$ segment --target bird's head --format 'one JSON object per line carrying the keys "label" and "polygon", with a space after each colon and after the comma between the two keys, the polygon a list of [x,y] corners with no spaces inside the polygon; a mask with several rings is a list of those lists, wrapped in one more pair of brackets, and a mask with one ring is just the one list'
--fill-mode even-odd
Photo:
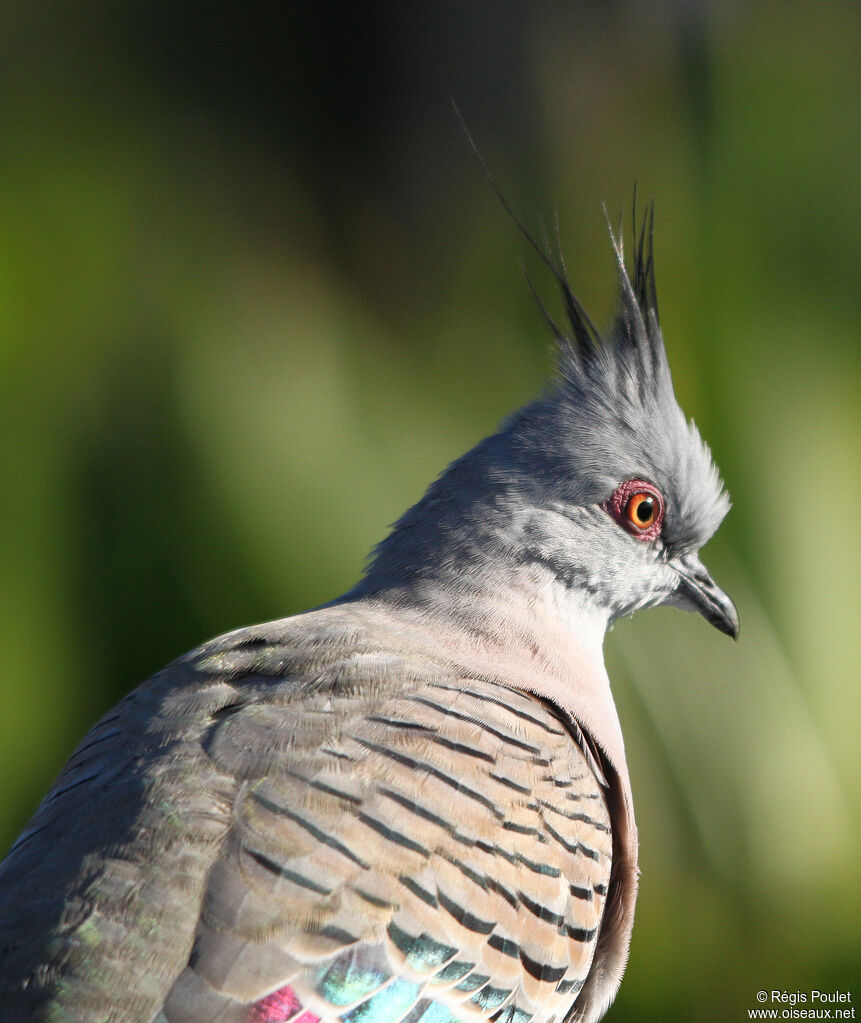
{"label": "bird's head", "polygon": [[528,501],[556,519],[536,517],[531,527],[535,553],[614,619],[644,607],[666,603],[698,611],[715,627],[735,638],[740,625],[733,601],[716,585],[697,555],[731,507],[709,451],[693,422],[686,419],[675,397],[658,317],[652,245],[652,211],[635,232],[632,274],[626,270],[620,237],[611,232],[619,283],[619,311],[612,332],[601,338],[570,289],[562,261],[549,263],[562,289],[571,329],[563,332],[550,320],[559,341],[558,375],[545,397],[512,417],[505,429],[520,481],[527,481]]}
{"label": "bird's head", "polygon": [[391,592],[436,605],[462,607],[479,593],[494,594],[498,603],[509,593],[550,582],[554,600],[576,615],[586,613],[606,623],[644,607],[667,603],[699,611],[710,623],[732,636],[738,635],[738,617],[731,599],[712,581],[697,553],[715,531],[730,507],[710,454],[693,423],[686,420],[675,398],[657,313],[649,215],[636,233],[632,276],[625,269],[620,238],[612,234],[619,280],[619,312],[612,333],[602,339],[572,292],[561,259],[557,262],[535,245],[561,286],[571,328],[563,332],[547,315],[558,341],[558,374],[545,395],[510,417],[496,433],[448,467],[420,501],[399,520],[390,536],[376,549],[365,578],[351,594]]}

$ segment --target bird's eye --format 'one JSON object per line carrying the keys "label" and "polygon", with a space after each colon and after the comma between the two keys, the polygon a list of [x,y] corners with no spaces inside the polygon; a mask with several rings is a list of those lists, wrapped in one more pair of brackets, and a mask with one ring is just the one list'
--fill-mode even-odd
{"label": "bird's eye", "polygon": [[646,492],[639,492],[629,498],[625,507],[625,514],[628,520],[638,529],[646,529],[655,522],[658,512],[658,503],[653,494]]}
{"label": "bird's eye", "polygon": [[661,532],[664,516],[664,503],[661,493],[651,484],[642,480],[634,479],[622,483],[602,506],[614,519],[636,538],[643,540],[654,540]]}

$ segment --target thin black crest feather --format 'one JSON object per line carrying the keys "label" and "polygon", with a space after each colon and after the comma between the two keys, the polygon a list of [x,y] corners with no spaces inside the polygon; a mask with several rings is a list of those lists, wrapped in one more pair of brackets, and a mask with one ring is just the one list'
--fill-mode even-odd
{"label": "thin black crest feather", "polygon": [[523,274],[530,292],[549,326],[556,340],[560,344],[567,344],[567,339],[564,333],[553,318],[543,300],[537,291],[531,277],[522,261],[521,262],[521,270]]}
{"label": "thin black crest feather", "polygon": [[[452,99],[452,106],[462,131],[486,178],[505,211],[536,254],[550,271],[559,286],[573,337],[567,336],[552,317],[528,273],[523,269],[528,287],[557,341],[575,358],[590,361],[606,344],[570,284],[562,247],[558,211],[554,210],[555,258],[543,222],[539,226],[540,243],[519,218],[490,170],[465,122],[456,102]],[[633,236],[633,272],[630,278],[625,265],[623,247],[623,212],[619,216],[618,227],[614,230],[604,205],[603,210],[620,273],[620,284],[623,307],[628,304],[643,333],[653,347],[660,342],[658,310],[654,263],[654,203],[649,201],[639,224],[637,213],[637,186],[635,182],[632,206]]]}
{"label": "thin black crest feather", "polygon": [[654,261],[654,202],[650,201],[647,205],[640,223],[637,218],[637,186],[635,182],[632,205],[632,219],[634,244],[633,263],[634,291],[644,316],[648,319],[648,312],[653,313],[655,322],[659,323]]}
{"label": "thin black crest feather", "polygon": [[624,256],[622,224],[624,217],[620,214],[618,228],[614,230],[605,204],[601,204],[617,265],[619,288],[620,309],[616,329],[618,335],[640,352],[642,358],[647,356],[651,371],[651,353],[649,333],[647,323],[648,313],[641,305],[626,268]]}
{"label": "thin black crest feather", "polygon": [[561,332],[547,312],[545,304],[539,299],[531,280],[526,276],[530,288],[559,342],[568,346],[573,354],[591,357],[604,346],[603,339],[583,306],[575,295],[568,279],[560,246],[558,263],[551,255],[549,244],[545,238],[542,246],[518,217],[487,165],[454,100],[452,106],[463,133],[490,185],[504,209],[528,243],[551,273],[559,285],[571,327],[579,352],[575,349],[571,339]]}

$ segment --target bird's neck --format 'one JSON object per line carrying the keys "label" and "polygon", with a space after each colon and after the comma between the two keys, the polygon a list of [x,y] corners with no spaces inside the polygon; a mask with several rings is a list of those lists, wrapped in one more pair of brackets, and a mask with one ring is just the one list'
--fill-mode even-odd
{"label": "bird's neck", "polygon": [[601,708],[601,722],[595,721],[596,729],[613,747],[621,738],[603,659],[603,640],[608,622],[608,612],[592,605],[587,594],[563,583],[545,564],[531,563],[497,565],[492,568],[473,564],[434,573],[425,573],[394,585],[376,587],[365,584],[346,597],[388,609],[437,640],[468,669],[545,698],[585,724],[591,707]]}
{"label": "bird's neck", "polygon": [[347,595],[349,599],[373,597],[398,606],[420,608],[423,615],[460,624],[489,643],[500,641],[536,652],[560,644],[562,636],[579,646],[581,658],[602,665],[601,644],[610,616],[608,608],[599,606],[594,583],[586,568],[595,558],[583,525],[546,506],[534,491],[535,463],[524,452],[516,420],[453,463],[414,506],[405,513],[375,551],[363,580]]}
{"label": "bird's neck", "polygon": [[466,679],[474,677],[486,678],[534,696],[555,706],[562,717],[572,719],[592,738],[618,778],[625,811],[633,828],[632,807],[623,738],[604,663],[602,645],[607,623],[607,613],[589,607],[580,595],[551,577],[545,565],[512,571],[495,591],[481,584],[450,586],[445,578],[424,578],[371,592],[346,594],[345,600],[361,602],[365,614],[409,633],[408,647],[441,654]]}
{"label": "bird's neck", "polygon": [[496,436],[454,465],[396,525],[392,533],[379,547],[364,579],[343,599],[383,608],[436,641],[469,671],[497,679],[548,700],[588,729],[617,765],[624,765],[622,738],[604,664],[602,645],[611,612],[598,604],[585,579],[560,569],[550,547],[567,528],[576,533],[577,525],[527,501],[508,476],[494,471],[498,445],[506,440]]}

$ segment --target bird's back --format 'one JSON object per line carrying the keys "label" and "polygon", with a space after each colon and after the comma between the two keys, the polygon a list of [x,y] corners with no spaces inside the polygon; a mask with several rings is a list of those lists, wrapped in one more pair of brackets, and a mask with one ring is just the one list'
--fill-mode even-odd
{"label": "bird's back", "polygon": [[396,625],[380,631],[356,603],[233,633],[188,655],[130,695],[86,737],[0,871],[0,995],[6,1020],[109,1020],[125,1023],[325,1021],[431,1023],[476,1019],[544,1023],[565,1019],[592,970],[612,869],[611,820],[594,756],[579,731],[548,704],[434,654]]}

